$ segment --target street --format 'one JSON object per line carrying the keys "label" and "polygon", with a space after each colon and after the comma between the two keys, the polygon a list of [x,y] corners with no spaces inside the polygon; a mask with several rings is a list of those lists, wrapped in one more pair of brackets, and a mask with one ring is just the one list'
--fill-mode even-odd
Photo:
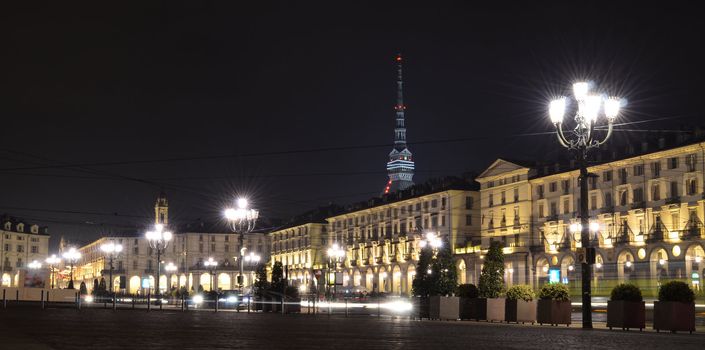
{"label": "street", "polygon": [[0,337],[3,349],[81,349],[92,348],[109,349],[138,348],[161,349],[202,349],[206,348],[259,349],[389,349],[393,348],[414,349],[437,349],[497,348],[516,349],[586,348],[663,349],[668,348],[689,349],[701,348],[705,338],[704,334],[678,334],[630,331],[584,330],[574,327],[556,327],[532,325],[516,325],[463,321],[422,321],[400,318],[359,316],[355,317],[299,315],[195,311],[187,312],[163,311],[84,309],[42,309],[18,307],[0,310]]}

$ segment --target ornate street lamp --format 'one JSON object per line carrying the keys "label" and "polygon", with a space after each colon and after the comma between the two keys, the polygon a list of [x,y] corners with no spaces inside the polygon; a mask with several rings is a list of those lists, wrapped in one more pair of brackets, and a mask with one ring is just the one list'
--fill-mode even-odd
{"label": "ornate street lamp", "polygon": [[52,256],[46,258],[45,261],[49,266],[50,270],[51,289],[54,289],[55,281],[55,274],[54,270],[55,266],[59,264],[61,260],[62,259],[58,258],[55,254],[50,255]]}
{"label": "ornate street lamp", "polygon": [[340,247],[336,242],[327,250],[327,254],[329,258],[329,266],[331,266],[334,272],[329,273],[328,280],[328,285],[330,285],[333,281],[334,291],[334,295],[337,295],[337,285],[336,276],[338,268],[338,264],[340,260],[344,258],[346,254],[345,250]]}
{"label": "ornate street lamp", "polygon": [[[590,246],[588,195],[588,173],[586,161],[589,150],[597,148],[608,140],[613,130],[613,123],[619,113],[621,106],[621,99],[614,97],[606,98],[600,95],[590,93],[590,85],[586,82],[578,82],[573,85],[573,93],[578,107],[574,118],[575,126],[571,132],[572,138],[568,138],[563,130],[563,122],[568,100],[564,97],[551,101],[549,107],[549,116],[557,131],[557,136],[560,144],[564,147],[575,153],[580,167],[580,200],[581,244],[586,259],[582,263],[582,300],[583,328],[592,328],[591,301],[591,273],[590,266],[593,262],[586,258],[594,256]],[[598,139],[595,134],[596,127],[602,109],[607,123],[607,132],[603,139]]]}
{"label": "ornate street lamp", "polygon": [[424,238],[419,243],[420,248],[424,248],[428,246],[430,246],[433,250],[434,254],[434,258],[435,256],[438,250],[438,249],[443,246],[441,238],[434,232],[429,232],[431,231],[427,232]]}
{"label": "ornate street lamp", "polygon": [[229,208],[224,211],[224,216],[228,221],[233,232],[238,234],[238,240],[240,248],[240,254],[239,258],[240,262],[240,271],[237,282],[240,288],[240,294],[244,294],[244,280],[243,276],[244,272],[244,260],[246,248],[244,245],[244,235],[252,232],[254,228],[260,211],[253,209],[248,209],[249,202],[244,198],[239,198],[237,201],[237,208]]}
{"label": "ornate street lamp", "polygon": [[77,251],[77,249],[72,247],[67,251],[63,253],[63,258],[70,263],[70,280],[67,289],[75,289],[74,286],[73,279],[74,281],[74,274],[73,272],[75,263],[81,258],[81,253]]}
{"label": "ornate street lamp", "polygon": [[114,258],[118,256],[121,251],[123,250],[123,246],[119,243],[109,242],[110,243],[105,243],[100,246],[101,250],[108,255],[109,259],[109,276],[110,282],[109,286],[110,290],[110,294],[114,292],[113,279],[113,271],[114,267],[113,262]]}
{"label": "ornate street lamp", "polygon": [[146,232],[146,237],[148,241],[151,248],[157,251],[157,263],[156,294],[160,296],[160,281],[161,255],[163,250],[165,250],[173,236],[172,232],[168,231],[164,231],[164,226],[161,224],[155,224],[155,230]]}
{"label": "ornate street lamp", "polygon": [[40,269],[42,265],[39,261],[35,260],[34,260],[28,264],[28,268],[33,269]]}

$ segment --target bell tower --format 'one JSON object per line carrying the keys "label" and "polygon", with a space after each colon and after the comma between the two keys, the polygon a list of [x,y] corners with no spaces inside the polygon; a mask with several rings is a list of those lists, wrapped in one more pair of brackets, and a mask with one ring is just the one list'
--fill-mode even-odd
{"label": "bell tower", "polygon": [[166,194],[162,191],[159,195],[156,201],[155,208],[155,224],[161,224],[165,226],[168,225],[168,202],[166,196]]}

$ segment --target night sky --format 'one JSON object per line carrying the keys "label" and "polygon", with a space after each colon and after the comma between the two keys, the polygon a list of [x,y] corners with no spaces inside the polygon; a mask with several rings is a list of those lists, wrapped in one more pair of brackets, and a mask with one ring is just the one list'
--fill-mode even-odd
{"label": "night sky", "polygon": [[573,2],[496,2],[484,8],[474,4],[425,2],[425,7],[407,2],[324,2],[304,6],[291,2],[247,8],[244,2],[192,2],[164,5],[87,3],[5,9],[1,10],[0,141],[0,212],[49,226],[54,247],[60,236],[87,241],[105,233],[124,231],[152,220],[155,197],[163,189],[169,196],[172,221],[220,220],[222,208],[238,194],[247,195],[265,218],[284,218],[330,202],[345,204],[378,195],[387,181],[385,167],[393,138],[396,70],[394,56],[400,51],[404,56],[405,95],[408,138],[417,165],[416,183],[435,177],[484,170],[495,158],[544,159],[562,152],[552,135],[525,135],[552,131],[545,109],[551,97],[568,93],[572,81],[589,78],[602,90],[628,99],[621,127],[638,130],[618,132],[616,137],[635,141],[649,134],[645,130],[677,129],[684,125],[705,124],[703,117],[705,21],[693,5],[671,1],[651,7],[645,3]]}

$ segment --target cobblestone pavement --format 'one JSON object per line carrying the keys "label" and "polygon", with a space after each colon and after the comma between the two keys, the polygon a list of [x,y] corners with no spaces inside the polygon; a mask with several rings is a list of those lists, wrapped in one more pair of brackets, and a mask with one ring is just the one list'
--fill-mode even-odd
{"label": "cobblestone pavement", "polygon": [[555,327],[532,325],[512,325],[465,321],[422,321],[399,318],[359,316],[347,318],[338,316],[304,315],[254,314],[227,312],[192,311],[188,312],[131,310],[62,309],[9,308],[0,312],[0,349],[241,349],[476,349],[583,349],[702,349],[705,342],[705,334],[678,334],[630,331],[584,330],[573,327]]}

